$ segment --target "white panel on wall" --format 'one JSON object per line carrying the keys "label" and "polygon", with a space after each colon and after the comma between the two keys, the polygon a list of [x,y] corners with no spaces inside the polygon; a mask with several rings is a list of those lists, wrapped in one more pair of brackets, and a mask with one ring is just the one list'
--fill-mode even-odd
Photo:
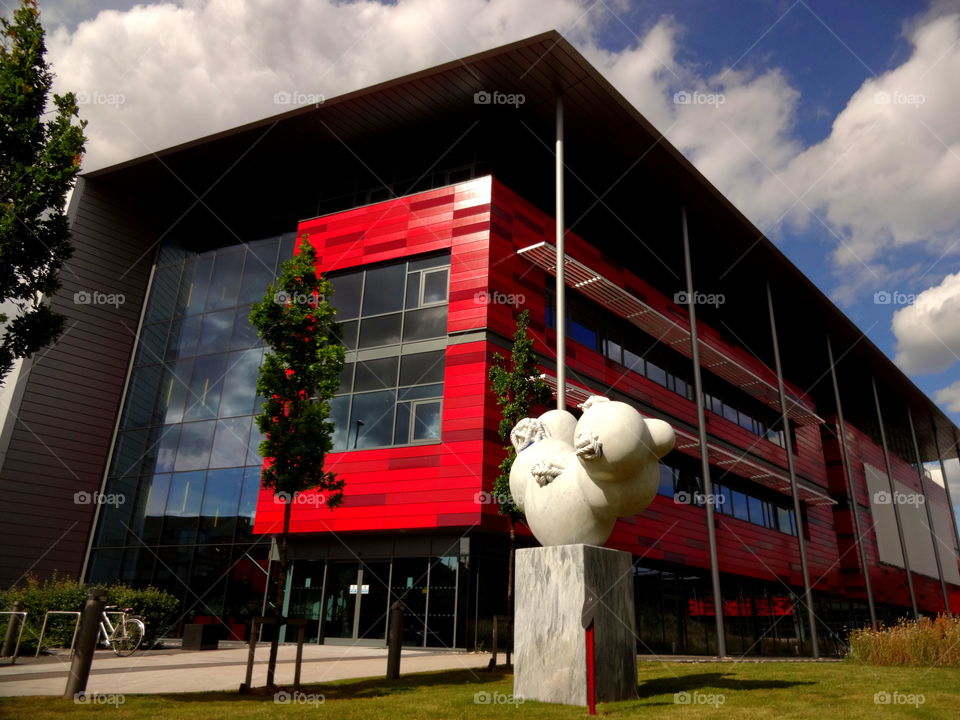
{"label": "white panel on wall", "polygon": [[958,570],[958,555],[956,545],[956,536],[954,532],[951,516],[948,508],[934,503],[931,507],[931,512],[933,516],[934,526],[939,541],[938,545],[946,582],[960,585],[960,570]]}
{"label": "white panel on wall", "polygon": [[893,505],[889,502],[877,502],[889,497],[889,487],[887,474],[868,464],[864,463],[864,469],[874,523],[873,529],[876,535],[880,561],[901,567],[904,566]]}
{"label": "white panel on wall", "polygon": [[[893,501],[898,503],[908,558],[912,572],[939,579],[931,529],[929,525],[923,496],[904,484],[894,480],[895,495],[891,498],[887,473],[865,463],[864,468],[875,525],[880,561],[905,568],[900,545]],[[941,557],[945,558],[946,552],[941,544]],[[947,582],[957,582],[946,575]],[[931,512],[938,511],[938,507],[933,505]],[[952,571],[957,572],[955,562]],[[935,514],[935,528],[938,521]]]}

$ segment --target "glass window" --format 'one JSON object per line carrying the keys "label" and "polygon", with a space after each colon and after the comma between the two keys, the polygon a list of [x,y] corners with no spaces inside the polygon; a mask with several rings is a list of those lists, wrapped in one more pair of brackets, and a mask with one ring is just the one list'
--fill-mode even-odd
{"label": "glass window", "polygon": [[[145,459],[151,454],[148,445],[148,430],[136,430],[121,432],[118,438],[113,464],[112,475],[121,476],[139,475]],[[143,472],[150,472],[151,468],[146,467]]]}
{"label": "glass window", "polygon": [[597,346],[597,333],[595,328],[572,319],[568,319],[568,330],[569,338],[590,348],[595,350]]}
{"label": "glass window", "polygon": [[238,304],[245,305],[261,300],[266,293],[268,286],[275,280],[277,264],[277,252],[279,244],[279,238],[269,238],[265,240],[250,243],[244,264],[238,299]]}
{"label": "glass window", "polygon": [[100,510],[100,525],[97,540],[97,545],[118,546],[124,545],[138,483],[137,478],[127,477],[108,480]]}
{"label": "glass window", "polygon": [[760,525],[764,525],[763,516],[763,502],[758,498],[752,496],[748,496],[748,504],[749,518],[751,522]]}
{"label": "glass window", "polygon": [[162,419],[157,415],[158,405],[158,400],[163,384],[164,367],[160,366],[147,366],[135,369],[131,377],[130,387],[127,392],[126,406],[123,415],[123,427],[127,428],[144,427],[158,423]]}
{"label": "glass window", "polygon": [[136,364],[141,365],[163,362],[166,352],[166,344],[169,327],[167,323],[146,325],[142,330],[139,338],[137,351]]}
{"label": "glass window", "polygon": [[222,352],[228,349],[235,324],[236,310],[224,310],[203,315],[199,340],[196,353],[202,355],[217,352]]}
{"label": "glass window", "polygon": [[379,392],[358,394],[353,396],[349,430],[353,437],[353,442],[350,447],[360,448],[386,446],[392,444],[392,434],[394,422],[393,414],[396,397],[396,391]]}
{"label": "glass window", "polygon": [[201,508],[199,543],[232,541],[237,517],[239,499],[243,488],[244,472],[240,467],[235,469],[211,471],[207,473]]}
{"label": "glass window", "polygon": [[406,312],[404,320],[403,341],[412,341],[446,336],[447,330],[447,306],[441,306]]}
{"label": "glass window", "polygon": [[235,350],[253,348],[262,344],[262,340],[259,337],[257,331],[250,322],[248,318],[250,307],[242,307],[236,311],[231,339],[229,345],[229,349]]}
{"label": "glass window", "polygon": [[445,254],[428,257],[415,259],[408,262],[408,271],[425,270],[431,268],[443,266],[449,264],[449,256]]}
{"label": "glass window", "polygon": [[661,368],[648,361],[646,363],[646,375],[648,378],[661,385],[666,386],[667,376],[666,372]]}
{"label": "glass window", "polygon": [[251,535],[260,488],[261,476],[261,468],[245,468],[243,475],[243,487],[240,496],[238,514],[238,540]]}
{"label": "glass window", "polygon": [[354,272],[329,278],[335,291],[330,303],[337,309],[336,317],[340,321],[358,317],[360,305],[363,276],[362,272]]}
{"label": "glass window", "polygon": [[141,483],[136,507],[133,514],[131,529],[134,538],[133,545],[154,543],[159,540],[168,494],[171,476],[167,474],[159,474],[149,478],[144,478]]}
{"label": "glass window", "polygon": [[242,270],[244,264],[245,248],[239,247],[219,250],[215,253],[213,266],[205,306],[205,310],[217,310],[237,305],[238,292],[241,284]]}
{"label": "glass window", "polygon": [[210,468],[237,467],[247,465],[247,453],[252,417],[248,416],[217,421],[209,464]]}
{"label": "glass window", "polygon": [[177,452],[181,425],[170,425],[162,428],[159,432],[159,438],[156,442],[156,461],[155,472],[171,472],[174,468],[174,463]]}
{"label": "glass window", "polygon": [[668,497],[673,497],[675,492],[674,487],[674,469],[660,462],[659,467],[659,484],[658,493]]}
{"label": "glass window", "polygon": [[216,424],[214,420],[197,422],[183,423],[182,430],[174,470],[181,471],[201,469],[207,466]]}
{"label": "glass window", "polygon": [[425,305],[447,301],[448,269],[441,269],[423,273],[423,284],[422,303]]}
{"label": "glass window", "polygon": [[399,358],[395,356],[373,360],[361,361],[356,362],[356,372],[354,380],[354,392],[391,389],[397,386],[397,371]]}
{"label": "glass window", "polygon": [[406,271],[404,264],[400,263],[365,271],[365,285],[375,291],[363,293],[362,316],[375,315],[397,311],[402,309]]}
{"label": "glass window", "polygon": [[728,405],[723,405],[723,417],[728,420],[734,423],[738,423],[738,411],[734,408]]}
{"label": "glass window", "polygon": [[339,377],[340,383],[336,394],[350,393],[352,387],[353,379],[354,363],[345,363]]}
{"label": "glass window", "polygon": [[193,544],[195,538],[201,503],[205,472],[176,473],[172,476],[165,513],[165,520],[161,540],[162,544]]}
{"label": "glass window", "polygon": [[186,268],[184,273],[188,279],[186,287],[186,314],[191,315],[201,312],[204,307],[214,259],[213,254],[204,254]]}
{"label": "glass window", "polygon": [[264,439],[264,434],[260,431],[255,418],[251,424],[250,437],[248,444],[248,448],[246,464],[261,467],[263,463],[263,460],[259,453],[260,446]]}
{"label": "glass window", "polygon": [[731,493],[729,489],[725,486],[715,484],[713,487],[714,494],[716,499],[715,509],[724,514],[729,515],[733,514]]}
{"label": "glass window", "polygon": [[624,358],[623,363],[627,369],[631,370],[640,374],[646,374],[644,359],[630,350],[624,348]]}
{"label": "glass window", "polygon": [[605,342],[605,355],[612,360],[618,363],[623,363],[622,350],[621,346],[613,340],[607,338]]}
{"label": "glass window", "polygon": [[401,337],[401,313],[362,319],[358,348],[367,348],[400,343]]}
{"label": "glass window", "polygon": [[348,416],[350,404],[350,396],[342,396],[331,399],[330,406],[330,420],[334,425],[334,432],[332,438],[332,449],[335,451],[342,451],[347,449],[348,421]]}
{"label": "glass window", "polygon": [[444,374],[444,365],[445,351],[437,351],[401,356],[399,386],[442,382]]}
{"label": "glass window", "polygon": [[407,274],[407,282],[405,307],[409,309],[416,308],[420,305],[420,299],[421,295],[420,290],[421,287],[420,282],[422,274],[418,272]]}
{"label": "glass window", "polygon": [[736,518],[749,521],[749,516],[747,502],[747,497],[744,493],[737,491],[731,491],[730,496],[733,514]]}
{"label": "glass window", "polygon": [[202,318],[198,314],[175,322],[172,326],[165,356],[167,360],[195,355],[200,333]]}
{"label": "glass window", "polygon": [[350,350],[357,348],[357,340],[359,321],[355,320],[339,324],[339,336],[346,349]]}
{"label": "glass window", "polygon": [[219,354],[200,357],[195,360],[189,388],[185,401],[184,420],[202,419],[215,417],[219,406],[223,379],[226,369],[226,354]]}
{"label": "glass window", "polygon": [[796,533],[793,520],[793,511],[782,507],[777,507],[777,523],[779,530],[788,534],[795,535]]}
{"label": "glass window", "polygon": [[421,401],[413,403],[412,410],[412,419],[413,423],[412,434],[412,440],[419,441],[434,439],[439,439],[440,435],[441,413],[441,401]]}
{"label": "glass window", "polygon": [[229,417],[243,415],[250,415],[255,412],[256,386],[258,372],[263,350],[259,348],[240,352],[231,353],[227,358],[227,367],[220,402],[219,417]]}
{"label": "glass window", "polygon": [[442,397],[443,391],[443,384],[433,384],[431,385],[421,385],[400,389],[398,395],[400,401],[415,400],[415,399],[434,398]]}

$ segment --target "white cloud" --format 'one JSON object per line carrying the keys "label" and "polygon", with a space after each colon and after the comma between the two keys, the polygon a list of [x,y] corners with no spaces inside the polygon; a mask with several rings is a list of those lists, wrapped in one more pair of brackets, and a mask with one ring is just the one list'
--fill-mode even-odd
{"label": "white cloud", "polygon": [[[853,300],[860,288],[896,278],[901,285],[916,273],[917,258],[890,260],[892,251],[910,247],[930,254],[929,261],[960,252],[960,146],[960,82],[960,15],[950,3],[936,4],[907,30],[913,53],[897,67],[865,82],[835,119],[830,134],[820,143],[804,148],[792,134],[801,96],[776,67],[760,73],[728,71],[705,78],[697,67],[677,60],[683,30],[670,16],[657,19],[635,43],[615,53],[598,46],[603,24],[617,22],[606,6],[581,0],[556,0],[547,14],[539,3],[510,0],[401,0],[394,4],[324,0],[184,0],[102,12],[72,30],[60,24],[47,38],[59,88],[84,92],[91,101],[82,108],[90,136],[85,171],[288,110],[273,101],[277,92],[332,96],[553,28],[561,30],[683,153],[763,230],[776,237],[781,219],[828,241],[841,285],[835,296]],[[676,91],[722,97],[722,102],[676,104]]]}
{"label": "white cloud", "polygon": [[895,362],[906,372],[920,374],[943,371],[952,366],[960,357],[960,272],[946,276],[939,285],[927,289],[918,295],[912,304],[898,310],[894,313],[891,327],[897,339]]}
{"label": "white cloud", "polygon": [[936,402],[946,408],[948,412],[960,413],[960,379],[949,386],[936,391],[933,396]]}

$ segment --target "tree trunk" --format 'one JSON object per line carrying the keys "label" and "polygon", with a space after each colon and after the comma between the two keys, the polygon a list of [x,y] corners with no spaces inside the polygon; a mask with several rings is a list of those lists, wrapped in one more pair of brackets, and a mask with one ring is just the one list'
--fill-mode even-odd
{"label": "tree trunk", "polygon": [[509,524],[509,541],[508,576],[507,599],[507,613],[508,617],[506,653],[506,664],[511,666],[511,658],[513,637],[514,605],[515,565],[515,521],[510,517]]}
{"label": "tree trunk", "polygon": [[283,606],[285,597],[286,579],[288,568],[288,539],[292,505],[292,496],[285,499],[283,529],[278,547],[279,558],[278,565],[279,569],[274,590],[275,603],[271,615],[277,618],[277,622],[274,624],[269,657],[266,682],[267,687],[274,687],[280,630],[283,619]]}

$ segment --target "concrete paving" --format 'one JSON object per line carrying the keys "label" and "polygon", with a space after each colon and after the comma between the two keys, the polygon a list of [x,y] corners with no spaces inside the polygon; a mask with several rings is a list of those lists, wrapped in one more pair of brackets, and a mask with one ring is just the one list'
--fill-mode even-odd
{"label": "concrete paving", "polygon": [[[128,658],[118,658],[109,650],[97,650],[87,688],[88,693],[108,694],[173,693],[224,690],[236,691],[245,678],[247,647],[238,645],[221,649],[202,651],[185,651],[175,648],[138,652]],[[318,645],[304,645],[301,683],[319,683],[341,679],[385,676],[387,651],[381,647]],[[0,696],[59,695],[63,693],[70,665],[69,655],[63,654],[37,658],[22,657],[14,664],[0,665]],[[401,673],[486,668],[490,658],[489,652],[484,654],[439,650],[404,649],[401,662]],[[284,644],[279,647],[276,681],[279,685],[292,684],[296,646]],[[258,645],[253,677],[254,687],[264,686],[269,645]]]}

